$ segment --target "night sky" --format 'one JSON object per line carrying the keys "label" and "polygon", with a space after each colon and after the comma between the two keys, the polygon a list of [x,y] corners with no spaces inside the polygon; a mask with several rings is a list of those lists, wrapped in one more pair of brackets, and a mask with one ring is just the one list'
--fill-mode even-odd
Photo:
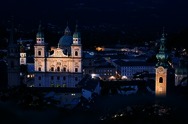
{"label": "night sky", "polygon": [[166,27],[167,31],[177,32],[184,29],[188,27],[188,1],[186,0],[2,0],[0,6],[0,21],[3,22],[7,20],[10,16],[14,16],[17,22],[18,23],[23,25],[28,28],[35,26],[39,23],[40,19],[44,23],[51,23],[56,25],[60,25],[63,27],[65,27],[67,21],[74,25],[77,19],[80,24],[87,25],[112,24],[119,25],[123,25],[127,30],[131,30],[139,32],[149,32],[154,31],[158,32],[162,30],[162,27]]}

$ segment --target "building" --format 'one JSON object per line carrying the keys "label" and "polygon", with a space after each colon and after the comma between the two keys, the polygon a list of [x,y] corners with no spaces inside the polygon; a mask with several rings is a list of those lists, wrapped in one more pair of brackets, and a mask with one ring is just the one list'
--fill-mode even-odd
{"label": "building", "polygon": [[117,69],[117,73],[122,77],[127,77],[125,78],[132,79],[134,75],[134,74],[143,72],[147,72],[151,74],[155,73],[155,65],[153,63],[149,63],[141,61],[140,62],[138,61],[126,61],[128,62],[119,59],[119,60],[114,61],[114,63]]}
{"label": "building", "polygon": [[170,73],[170,64],[168,62],[168,57],[169,57],[167,53],[167,50],[165,46],[166,42],[165,34],[163,33],[161,38],[160,41],[160,46],[158,54],[157,53],[156,57],[158,61],[156,64],[155,73],[156,74],[155,79],[155,95],[158,96],[162,96],[162,97],[167,95],[167,90],[169,93],[170,84],[171,82],[169,81]]}
{"label": "building", "polygon": [[179,63],[179,65],[175,70],[175,86],[187,86],[188,82],[188,61],[187,61],[182,58],[181,59]]}
{"label": "building", "polygon": [[35,73],[34,82],[34,87],[75,87],[76,84],[81,80],[83,76],[82,67],[82,52],[81,35],[79,31],[78,33],[78,25],[76,25],[76,29],[72,36],[68,24],[66,28],[64,34],[60,39],[58,43],[57,47],[53,47],[49,52],[47,49],[48,44],[45,41],[44,35],[42,31],[41,30],[41,25],[39,25],[39,29],[37,34],[36,35],[36,43],[34,46],[34,75]]}
{"label": "building", "polygon": [[21,44],[20,49],[20,65],[26,65],[26,52],[24,47],[23,44]]}

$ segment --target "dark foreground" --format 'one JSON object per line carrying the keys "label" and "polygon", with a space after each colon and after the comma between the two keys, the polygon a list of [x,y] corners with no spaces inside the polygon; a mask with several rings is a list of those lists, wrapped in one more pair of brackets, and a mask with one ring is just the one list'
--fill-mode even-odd
{"label": "dark foreground", "polygon": [[138,96],[140,95],[124,96],[115,95],[113,96],[103,96],[96,98],[92,104],[85,106],[81,106],[79,105],[75,108],[70,110],[62,108],[54,107],[47,107],[40,109],[33,109],[35,108],[30,109],[21,107],[16,103],[8,101],[0,101],[0,124],[16,123],[23,124],[41,124],[39,123],[48,124],[56,124],[71,123],[69,124],[75,123],[79,124],[108,123],[112,123],[121,124],[125,123],[134,124],[144,124],[179,123],[184,124],[188,123],[188,105],[188,101],[185,96],[169,96],[171,97],[157,99],[152,96]]}

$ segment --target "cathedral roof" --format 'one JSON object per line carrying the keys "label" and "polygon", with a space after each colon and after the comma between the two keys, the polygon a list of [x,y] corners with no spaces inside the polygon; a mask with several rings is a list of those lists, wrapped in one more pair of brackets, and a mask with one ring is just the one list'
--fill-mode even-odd
{"label": "cathedral roof", "polygon": [[67,26],[65,30],[64,35],[60,38],[59,43],[58,43],[60,47],[67,46],[71,46],[71,45],[73,41],[73,36],[72,38],[71,33],[69,27]]}
{"label": "cathedral roof", "polygon": [[67,46],[71,46],[72,42],[72,36],[69,36],[65,35],[61,37],[59,41],[59,45],[60,47]]}

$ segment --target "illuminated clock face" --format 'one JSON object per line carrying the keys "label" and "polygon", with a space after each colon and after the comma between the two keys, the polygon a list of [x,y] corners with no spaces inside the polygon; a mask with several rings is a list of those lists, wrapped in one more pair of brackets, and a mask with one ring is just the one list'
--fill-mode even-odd
{"label": "illuminated clock face", "polygon": [[159,67],[158,70],[159,73],[162,73],[164,69],[163,67]]}

